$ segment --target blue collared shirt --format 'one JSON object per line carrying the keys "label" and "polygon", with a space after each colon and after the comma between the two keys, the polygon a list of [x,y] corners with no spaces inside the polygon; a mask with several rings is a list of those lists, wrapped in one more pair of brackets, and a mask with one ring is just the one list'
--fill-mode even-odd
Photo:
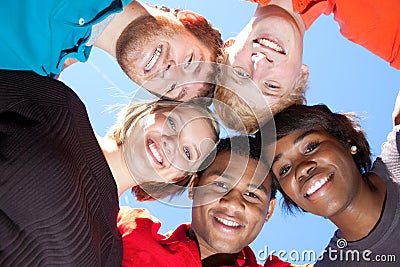
{"label": "blue collared shirt", "polygon": [[31,70],[41,75],[53,77],[59,73],[66,58],[73,57],[83,62],[87,61],[92,47],[85,44],[90,38],[93,26],[112,14],[122,11],[123,7],[133,0],[46,0],[42,1],[34,0],[1,0],[0,5],[0,69],[25,70]]}

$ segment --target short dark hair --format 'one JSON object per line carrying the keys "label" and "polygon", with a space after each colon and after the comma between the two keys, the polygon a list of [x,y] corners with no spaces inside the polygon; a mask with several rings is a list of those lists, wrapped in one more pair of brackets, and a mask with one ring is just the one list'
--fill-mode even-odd
{"label": "short dark hair", "polygon": [[[209,155],[203,162],[199,169],[202,170],[197,172],[199,179],[207,168],[218,155],[223,152],[229,152],[237,154],[244,157],[248,157],[255,160],[260,161],[264,164],[269,168],[269,164],[263,160],[262,154],[261,139],[255,136],[247,135],[241,135],[225,138],[220,140],[214,152]],[[271,192],[270,199],[276,198],[277,185],[274,180],[271,184]],[[265,177],[267,177],[268,173],[265,173]]]}
{"label": "short dark hair", "polygon": [[[316,105],[312,106],[300,105],[293,105],[274,115],[274,121],[276,129],[276,141],[298,130],[303,130],[322,129],[335,138],[347,149],[349,145],[354,145],[358,148],[357,153],[353,155],[353,159],[361,174],[367,179],[365,174],[371,170],[371,153],[369,144],[367,140],[365,132],[361,128],[358,121],[359,120],[355,113],[334,113],[325,105]],[[278,189],[283,195],[286,208],[291,212],[293,207],[299,209],[298,205],[289,198],[278,184]],[[277,180],[271,170],[274,180]]]}

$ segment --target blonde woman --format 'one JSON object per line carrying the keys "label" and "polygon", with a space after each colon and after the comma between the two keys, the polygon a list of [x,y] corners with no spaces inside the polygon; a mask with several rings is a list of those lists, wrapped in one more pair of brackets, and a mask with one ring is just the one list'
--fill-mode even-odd
{"label": "blonde woman", "polygon": [[208,110],[194,103],[180,105],[175,102],[145,103],[135,106],[130,105],[123,110],[117,123],[106,137],[99,142],[91,126],[85,106],[74,92],[62,82],[30,72],[0,70],[0,266],[47,266],[51,265],[74,266],[120,266],[122,257],[122,240],[116,224],[119,207],[118,197],[124,190],[146,182],[155,182],[168,185],[160,197],[180,190],[181,186],[169,188],[171,183],[184,183],[185,179],[211,150],[218,136],[218,127]]}

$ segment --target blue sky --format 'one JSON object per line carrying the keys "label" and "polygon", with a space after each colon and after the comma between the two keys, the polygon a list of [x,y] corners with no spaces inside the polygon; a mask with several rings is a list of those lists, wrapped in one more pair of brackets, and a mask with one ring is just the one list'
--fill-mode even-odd
{"label": "blue sky", "polygon": [[[309,89],[307,95],[309,104],[325,103],[334,111],[346,112],[351,111],[360,113],[363,120],[361,124],[366,131],[375,157],[380,154],[381,146],[392,126],[391,115],[397,93],[400,89],[400,73],[384,61],[360,46],[352,43],[340,35],[338,26],[331,16],[321,16],[306,33],[303,62],[310,67]],[[137,93],[138,87],[129,80],[118,67],[116,60],[99,50],[94,48],[88,62],[75,64],[64,71],[59,79],[74,89],[86,105],[93,127],[98,134],[103,136],[115,121],[115,105],[128,103],[133,95],[136,99],[149,97],[146,93]],[[306,250],[313,250],[318,256],[328,242],[335,228],[328,220],[307,214],[293,216],[282,213],[279,205],[271,219],[251,246],[256,254],[260,251],[287,251],[286,255],[280,255],[296,263],[303,263],[291,259],[289,253],[294,250],[301,253]],[[194,10],[203,15],[221,30],[224,40],[237,34],[250,18],[257,5],[237,0],[162,0],[156,1],[152,0],[147,2]],[[130,193],[125,193],[120,200],[121,205],[146,208],[162,222],[161,233],[174,229],[180,224],[191,220],[190,208],[179,208],[159,202],[143,203],[135,202]],[[261,253],[260,263],[265,255]]]}

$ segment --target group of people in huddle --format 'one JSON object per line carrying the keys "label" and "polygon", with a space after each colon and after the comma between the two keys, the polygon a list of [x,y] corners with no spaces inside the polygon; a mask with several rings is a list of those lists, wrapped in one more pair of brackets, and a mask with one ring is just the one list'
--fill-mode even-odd
{"label": "group of people in huddle", "polygon": [[[372,163],[370,145],[354,114],[333,112],[325,105],[306,106],[306,93],[309,69],[302,61],[304,34],[319,16],[333,14],[343,36],[387,61],[394,69],[400,69],[400,2],[393,0],[377,1],[311,0],[249,0],[257,5],[254,15],[236,38],[223,41],[220,32],[203,16],[193,11],[152,5],[133,0],[59,1],[5,0],[0,4],[2,23],[0,53],[0,266],[296,266],[273,255],[260,264],[250,246],[274,212],[277,192],[281,192],[285,209],[309,213],[329,219],[337,228],[323,255],[312,266],[397,266],[396,261],[381,263],[371,261],[376,255],[389,254],[400,260],[400,251],[396,241],[400,239],[400,96],[396,101],[392,117],[394,126],[378,158]],[[60,73],[75,62],[88,60],[93,46],[103,50],[116,59],[123,72],[134,82],[154,94],[154,99],[126,104],[119,112],[115,123],[104,136],[98,136],[91,125],[85,105],[72,88],[58,80]],[[129,189],[139,201],[153,201],[186,193],[192,201],[192,219],[166,234],[160,233],[161,222],[145,208],[120,206],[119,197]],[[367,255],[356,260],[344,262],[328,255],[332,249],[345,254],[359,251]],[[229,128],[235,135],[221,137],[221,127]],[[348,246],[340,247],[338,240],[345,240]]]}

